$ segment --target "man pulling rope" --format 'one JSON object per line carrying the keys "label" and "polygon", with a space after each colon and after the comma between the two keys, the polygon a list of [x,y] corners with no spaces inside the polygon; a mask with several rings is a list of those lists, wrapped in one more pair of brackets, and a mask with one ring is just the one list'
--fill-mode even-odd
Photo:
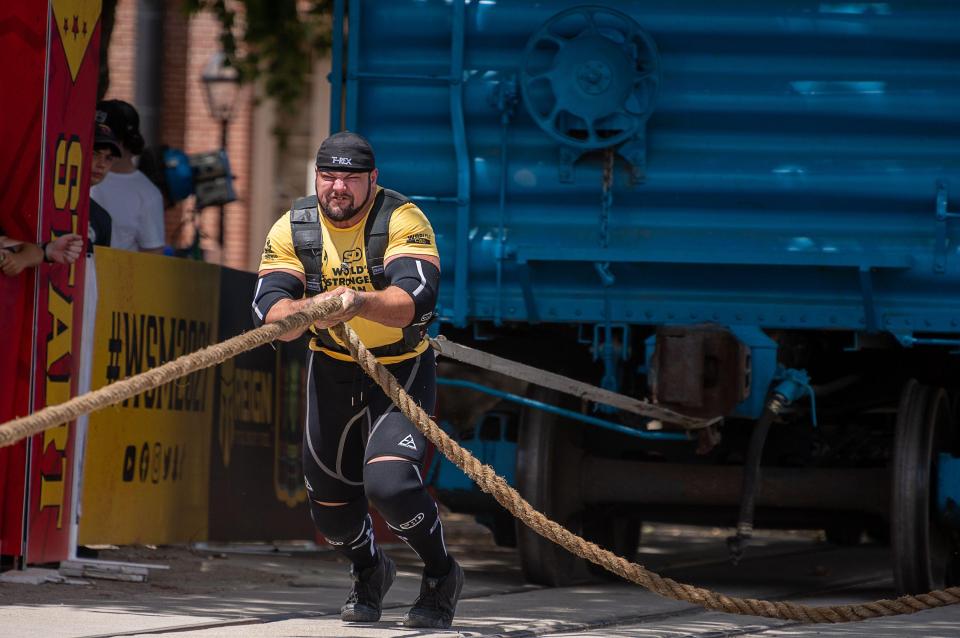
{"label": "man pulling rope", "polygon": [[[440,279],[440,262],[432,227],[423,212],[404,195],[380,187],[373,150],[363,136],[343,131],[326,139],[317,151],[315,175],[316,195],[299,199],[271,228],[264,246],[253,302],[254,324],[276,322],[313,303],[312,299],[339,297],[343,308],[313,324],[308,358],[306,416],[302,455],[311,516],[318,532],[350,562],[354,585],[340,613],[344,621],[369,623],[380,620],[383,600],[395,577],[396,567],[376,541],[367,502],[372,502],[391,528],[424,562],[420,595],[402,621],[408,627],[449,629],[464,580],[463,568],[447,553],[438,507],[421,480],[427,444],[422,434],[354,363],[342,335],[328,330],[344,321],[357,332],[420,406],[432,411],[436,401],[436,364],[424,330],[433,316]],[[282,335],[287,340],[299,337],[304,329]]]}

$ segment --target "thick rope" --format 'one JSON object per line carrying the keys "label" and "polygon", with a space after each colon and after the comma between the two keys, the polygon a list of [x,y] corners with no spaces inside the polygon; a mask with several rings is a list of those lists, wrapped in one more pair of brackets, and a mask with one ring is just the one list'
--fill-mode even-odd
{"label": "thick rope", "polygon": [[451,461],[514,516],[543,537],[560,545],[569,551],[662,596],[695,604],[708,609],[731,613],[814,623],[834,623],[858,621],[876,617],[908,614],[927,609],[960,603],[960,586],[913,596],[904,596],[894,600],[881,600],[857,605],[817,606],[730,597],[663,577],[581,538],[536,510],[512,487],[489,466],[482,463],[448,436],[406,392],[396,379],[366,348],[352,328],[340,323],[332,329],[341,341],[347,344],[353,356],[367,374],[371,376],[411,422]]}
{"label": "thick rope", "polygon": [[47,407],[30,415],[13,420],[0,426],[0,447],[8,446],[35,434],[71,421],[78,417],[117,403],[196,371],[215,365],[244,352],[273,341],[285,333],[301,328],[342,308],[341,300],[333,297],[311,305],[307,309],[291,315],[279,322],[269,324],[219,343],[182,356],[160,366],[69,400],[61,404]]}
{"label": "thick rope", "polygon": [[[877,617],[907,614],[960,602],[960,587],[862,604],[821,607],[730,597],[663,577],[579,537],[534,509],[506,481],[447,436],[403,389],[394,377],[368,351],[349,327],[341,324],[333,328],[362,367],[409,418],[439,450],[504,507],[537,533],[570,551],[662,596],[695,604],[711,610],[812,623],[853,622]],[[35,434],[73,420],[79,416],[111,405],[274,340],[285,333],[301,328],[342,308],[339,297],[317,302],[277,323],[272,323],[164,364],[159,367],[24,417],[0,425],[0,448]]]}

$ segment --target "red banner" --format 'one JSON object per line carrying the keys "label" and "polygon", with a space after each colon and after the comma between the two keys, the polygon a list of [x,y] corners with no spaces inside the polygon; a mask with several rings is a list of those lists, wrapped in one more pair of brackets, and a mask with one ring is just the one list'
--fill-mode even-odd
{"label": "red banner", "polygon": [[[43,241],[74,231],[86,235],[89,198],[89,168],[92,155],[94,114],[98,74],[100,0],[51,0],[41,165],[40,230]],[[34,335],[33,410],[64,402],[77,392],[85,259],[81,259],[71,266],[55,265],[41,268],[38,273]],[[71,422],[34,436],[30,455],[27,559],[31,564],[63,560],[69,555],[69,532],[72,513],[72,475],[74,467],[74,426]]]}
{"label": "red banner", "polygon": [[[0,297],[4,302],[4,311],[0,313],[0,337],[4,344],[0,351],[0,423],[26,413],[29,400],[30,341],[28,327],[32,321],[33,285],[33,276],[7,277],[0,273]],[[22,555],[26,444],[22,442],[14,446],[0,449],[0,554],[18,556]]]}
{"label": "red banner", "polygon": [[[46,2],[7,2],[0,5],[0,47],[5,63],[0,65],[0,86],[4,86],[3,116],[0,120],[0,139],[4,139],[4,150],[0,154],[0,233],[21,241],[37,242],[39,235],[40,155],[43,132],[43,105],[49,7]],[[0,276],[0,295],[4,308],[0,316],[0,422],[29,412],[30,373],[33,354],[31,331],[34,322],[35,270],[31,269],[15,277]],[[22,556],[26,444],[22,442],[16,446],[0,449],[0,554]]]}

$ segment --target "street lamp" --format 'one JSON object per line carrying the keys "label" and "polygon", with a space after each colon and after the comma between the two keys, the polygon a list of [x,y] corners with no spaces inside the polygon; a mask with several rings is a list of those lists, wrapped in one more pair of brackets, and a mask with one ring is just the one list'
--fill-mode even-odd
{"label": "street lamp", "polygon": [[[220,121],[221,127],[221,147],[226,154],[228,125],[233,115],[233,111],[240,86],[239,74],[236,68],[227,65],[223,51],[213,54],[205,66],[201,77],[205,90],[206,98],[211,117]],[[219,205],[219,240],[221,251],[221,264],[225,253],[224,244],[224,204]]]}

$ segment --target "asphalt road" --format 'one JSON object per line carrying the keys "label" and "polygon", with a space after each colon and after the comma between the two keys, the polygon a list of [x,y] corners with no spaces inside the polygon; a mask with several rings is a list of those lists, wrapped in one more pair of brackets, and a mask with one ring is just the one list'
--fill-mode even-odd
{"label": "asphalt road", "polygon": [[[411,630],[400,626],[400,618],[416,595],[420,575],[415,556],[403,547],[388,548],[399,564],[398,580],[386,598],[383,620],[373,625],[343,624],[337,615],[350,583],[345,566],[332,552],[295,546],[122,548],[101,552],[101,557],[169,567],[153,570],[146,584],[88,579],[89,584],[0,584],[0,637],[170,636],[176,638],[334,636],[341,637],[498,636],[514,638],[537,636],[716,638],[731,636],[793,637],[798,636],[913,636],[955,638],[960,635],[960,606],[846,625],[810,625],[717,613],[662,598],[631,584],[599,580],[572,587],[551,589],[524,584],[514,550],[495,547],[486,536],[466,526],[448,540],[467,571],[467,580],[453,630],[445,632]],[[809,534],[763,534],[737,568],[728,563],[723,539],[727,531],[669,527],[645,528],[640,563],[664,575],[733,595],[821,604],[861,602],[893,596],[888,548],[872,545],[840,549]]]}

